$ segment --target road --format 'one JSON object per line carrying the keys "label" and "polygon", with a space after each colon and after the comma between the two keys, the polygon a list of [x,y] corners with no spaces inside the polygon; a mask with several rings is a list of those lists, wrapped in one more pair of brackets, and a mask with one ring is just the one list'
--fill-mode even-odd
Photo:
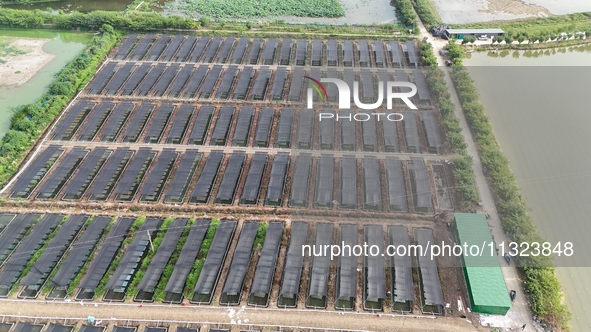
{"label": "road", "polygon": [[22,315],[39,317],[80,318],[92,316],[98,321],[106,321],[116,318],[120,321],[131,320],[173,321],[188,322],[205,322],[225,324],[241,321],[250,325],[294,326],[302,328],[324,328],[348,330],[352,329],[356,330],[420,332],[429,331],[477,331],[474,325],[462,318],[453,318],[426,316],[419,316],[395,317],[391,314],[383,314],[379,317],[371,313],[367,313],[288,309],[271,309],[242,307],[182,306],[155,305],[145,304],[141,307],[137,303],[123,304],[109,304],[102,302],[80,304],[76,302],[71,303],[18,300],[0,300],[0,315]]}
{"label": "road", "polygon": [[43,146],[57,145],[68,147],[83,146],[87,148],[96,147],[103,147],[116,148],[127,147],[131,150],[136,150],[140,148],[150,148],[153,150],[160,151],[164,149],[175,149],[178,151],[184,151],[192,149],[197,149],[202,152],[209,152],[215,150],[220,150],[226,153],[231,153],[237,151],[242,151],[248,154],[253,154],[257,152],[264,152],[274,156],[278,153],[287,153],[296,156],[302,153],[308,153],[315,157],[319,157],[325,154],[329,154],[339,158],[346,155],[352,155],[359,159],[369,156],[374,156],[378,159],[386,159],[386,156],[392,156],[402,160],[409,160],[413,157],[420,158],[431,161],[441,161],[450,160],[460,155],[458,154],[450,154],[442,155],[414,153],[391,153],[363,151],[343,151],[321,150],[295,149],[268,148],[254,147],[225,146],[205,145],[156,144],[140,143],[104,142],[55,141],[46,141]]}
{"label": "road", "polygon": [[[441,39],[434,40],[419,19],[420,33],[422,38],[426,37],[433,46],[438,65],[445,71],[445,80],[450,92],[451,100],[454,104],[456,109],[456,115],[460,120],[460,125],[467,144],[467,151],[473,158],[473,169],[476,176],[476,180],[482,205],[482,212],[490,215],[489,224],[494,240],[498,243],[502,241],[509,242],[503,231],[491,190],[486,178],[483,174],[483,167],[478,152],[477,148],[468,125],[455,88],[451,79],[449,71],[444,63],[445,59],[439,54],[439,50],[443,48],[448,42]],[[512,307],[506,315],[513,321],[513,327],[520,327],[526,323],[525,331],[534,331],[532,314],[529,303],[525,295],[522,281],[519,276],[518,270],[514,265],[508,266],[502,257],[498,257],[504,275],[507,286],[510,290],[517,290],[517,295]]]}

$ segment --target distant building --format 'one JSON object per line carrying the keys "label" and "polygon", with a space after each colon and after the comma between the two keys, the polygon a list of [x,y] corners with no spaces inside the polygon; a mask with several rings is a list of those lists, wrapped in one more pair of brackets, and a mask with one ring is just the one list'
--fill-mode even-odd
{"label": "distant building", "polygon": [[502,36],[506,33],[501,29],[446,29],[444,35],[445,38],[450,39],[462,39],[466,36],[475,37],[479,37],[485,35],[490,38],[497,36]]}

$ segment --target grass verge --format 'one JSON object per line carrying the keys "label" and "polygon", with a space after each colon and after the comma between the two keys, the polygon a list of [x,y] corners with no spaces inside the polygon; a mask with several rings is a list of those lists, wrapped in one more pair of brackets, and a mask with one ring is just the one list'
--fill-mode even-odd
{"label": "grass verge", "polygon": [[169,263],[164,270],[159,282],[154,291],[154,296],[153,300],[159,302],[163,301],[166,294],[165,289],[169,281],[179,257],[182,250],[190,232],[192,226],[194,222],[194,219],[190,219],[184,229],[182,234],[172,255],[169,261]]}
{"label": "grass verge", "polygon": [[95,290],[94,299],[102,297],[105,292],[105,287],[117,268],[128,246],[133,240],[139,227],[145,222],[146,218],[147,217],[143,216],[136,219],[132,225],[128,233],[129,235],[124,240],[118,250],[113,260],[109,266],[109,268],[103,276]]}
{"label": "grass verge", "polygon": [[141,263],[138,271],[136,272],[130,285],[127,289],[126,295],[126,299],[132,299],[137,295],[139,291],[137,287],[143,278],[154,256],[158,251],[158,249],[162,242],[167,231],[171,224],[174,220],[174,218],[166,218],[158,231],[157,235],[152,241],[154,250],[150,249],[147,255],[143,259]]}
{"label": "grass verge", "polygon": [[220,219],[213,219],[210,224],[202,244],[199,252],[191,270],[187,278],[185,286],[185,294],[190,294],[196,286],[198,280],[203,266],[210,248],[218,226],[220,222]]}

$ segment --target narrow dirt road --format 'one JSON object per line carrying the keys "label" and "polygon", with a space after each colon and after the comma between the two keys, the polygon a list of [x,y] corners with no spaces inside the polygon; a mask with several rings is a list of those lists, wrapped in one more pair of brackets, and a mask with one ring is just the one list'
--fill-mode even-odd
{"label": "narrow dirt road", "polygon": [[114,319],[127,320],[175,321],[188,322],[202,322],[226,324],[241,322],[245,324],[253,325],[298,326],[302,328],[328,328],[348,330],[395,331],[478,331],[473,325],[464,319],[439,317],[435,318],[394,317],[390,314],[381,314],[379,318],[376,314],[351,312],[342,314],[337,312],[289,309],[261,309],[233,307],[229,308],[211,307],[207,306],[197,307],[186,306],[145,305],[141,307],[137,304],[111,305],[103,303],[94,304],[88,303],[82,305],[78,303],[54,302],[13,301],[5,300],[0,302],[0,315],[23,315],[39,317],[72,318],[84,318],[88,316],[94,316],[97,321],[101,320],[106,321]]}
{"label": "narrow dirt road", "polygon": [[[492,230],[492,234],[497,244],[502,241],[509,242],[503,231],[500,220],[490,188],[486,179],[482,172],[483,168],[477,148],[468,125],[455,88],[448,70],[444,63],[445,59],[438,53],[448,42],[442,39],[434,40],[419,19],[420,30],[422,39],[426,37],[433,46],[438,65],[445,71],[445,80],[450,92],[451,100],[454,104],[456,109],[456,115],[460,120],[460,125],[467,144],[467,151],[473,158],[473,169],[475,173],[477,184],[482,205],[482,212],[490,215],[489,222],[489,226]],[[507,314],[505,321],[506,327],[520,328],[523,324],[527,324],[524,331],[535,331],[533,324],[532,314],[528,300],[526,299],[522,280],[520,280],[518,270],[514,265],[509,266],[500,255],[498,259],[504,275],[506,284],[509,290],[517,290],[517,296],[511,308]]]}

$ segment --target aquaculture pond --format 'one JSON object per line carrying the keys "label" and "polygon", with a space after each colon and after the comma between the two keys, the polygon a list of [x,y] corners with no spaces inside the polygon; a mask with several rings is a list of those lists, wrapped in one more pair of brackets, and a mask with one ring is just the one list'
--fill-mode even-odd
{"label": "aquaculture pond", "polygon": [[29,81],[22,85],[16,87],[12,86],[0,88],[0,138],[4,135],[9,128],[12,114],[12,109],[17,106],[34,102],[45,92],[49,83],[53,80],[54,74],[60,70],[82,50],[88,41],[92,38],[92,34],[84,33],[55,32],[46,30],[40,31],[29,30],[25,31],[0,30],[0,37],[4,36],[26,38],[37,38],[48,39],[48,42],[44,44],[43,49],[46,53],[55,55],[52,59],[35,74]]}
{"label": "aquaculture pond", "polygon": [[572,331],[591,331],[591,318],[584,309],[591,307],[591,290],[588,286],[591,279],[591,267],[586,247],[591,230],[589,219],[589,202],[591,183],[589,143],[591,139],[591,113],[589,109],[591,98],[588,88],[591,83],[591,46],[580,46],[534,51],[510,51],[474,53],[465,61],[475,82],[499,143],[510,161],[510,166],[527,201],[529,212],[541,234],[554,245],[559,242],[573,242],[574,254],[573,259],[555,258],[559,279],[567,296],[567,302],[573,314]]}

